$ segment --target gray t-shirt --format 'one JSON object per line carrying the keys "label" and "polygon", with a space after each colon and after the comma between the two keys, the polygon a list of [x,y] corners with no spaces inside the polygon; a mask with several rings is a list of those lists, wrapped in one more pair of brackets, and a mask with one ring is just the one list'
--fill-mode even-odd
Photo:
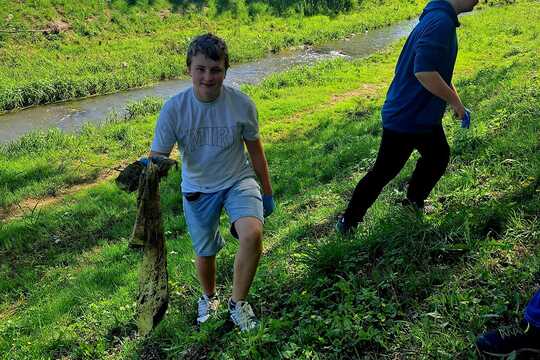
{"label": "gray t-shirt", "polygon": [[215,101],[208,103],[202,102],[195,97],[193,87],[187,88],[167,101],[162,108],[156,125],[154,138],[151,147],[152,151],[164,153],[169,153],[176,142],[182,158],[182,191],[210,193],[222,190],[232,186],[237,181],[247,177],[254,177],[255,175],[244,150],[244,140],[258,140],[259,132],[256,107],[247,95],[234,88],[223,85],[220,95]]}

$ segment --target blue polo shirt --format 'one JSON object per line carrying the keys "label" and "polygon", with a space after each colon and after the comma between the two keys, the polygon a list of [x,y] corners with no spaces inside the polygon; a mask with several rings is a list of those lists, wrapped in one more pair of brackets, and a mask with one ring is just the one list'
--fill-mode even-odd
{"label": "blue polo shirt", "polygon": [[382,111],[383,128],[396,131],[410,133],[427,132],[440,125],[446,108],[446,102],[438,97],[432,94],[420,84],[414,74],[420,72],[437,71],[450,87],[458,48],[457,45],[456,28],[460,25],[456,13],[451,4],[443,0],[430,2],[425,8],[417,25],[410,34],[398,59],[394,78],[390,86]]}

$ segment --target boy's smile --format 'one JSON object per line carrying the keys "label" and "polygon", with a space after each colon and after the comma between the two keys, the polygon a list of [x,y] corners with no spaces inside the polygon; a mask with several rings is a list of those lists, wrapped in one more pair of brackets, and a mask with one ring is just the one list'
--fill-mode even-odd
{"label": "boy's smile", "polygon": [[200,53],[199,53],[191,59],[191,65],[188,70],[192,78],[193,88],[198,99],[203,102],[210,102],[216,100],[220,94],[222,85],[226,75],[224,59],[221,59],[217,61],[211,59]]}

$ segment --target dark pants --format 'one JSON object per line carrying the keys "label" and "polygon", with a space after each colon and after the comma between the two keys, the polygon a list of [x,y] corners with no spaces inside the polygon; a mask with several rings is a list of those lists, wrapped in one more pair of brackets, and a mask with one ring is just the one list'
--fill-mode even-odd
{"label": "dark pants", "polygon": [[361,222],[367,210],[375,201],[383,189],[402,169],[414,150],[418,150],[421,156],[417,163],[409,183],[407,194],[407,198],[418,206],[423,207],[424,201],[445,171],[448,164],[450,150],[442,126],[440,126],[428,133],[401,133],[384,129],[380,146],[376,161],[372,169],[358,183],[344,215],[347,222],[352,225]]}

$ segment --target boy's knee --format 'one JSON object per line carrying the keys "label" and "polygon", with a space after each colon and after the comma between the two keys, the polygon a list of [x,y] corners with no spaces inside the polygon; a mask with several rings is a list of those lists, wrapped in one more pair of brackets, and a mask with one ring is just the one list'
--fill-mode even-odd
{"label": "boy's knee", "polygon": [[448,144],[444,144],[446,145],[442,147],[440,151],[441,151],[441,156],[448,162],[450,158],[450,146]]}
{"label": "boy's knee", "polygon": [[432,167],[445,169],[448,164],[450,160],[450,148],[447,144],[447,146],[442,146],[438,148],[430,154],[426,155],[422,155],[423,161],[428,164],[431,164]]}
{"label": "boy's knee", "polygon": [[445,146],[447,147],[442,148],[440,152],[440,160],[438,161],[440,165],[445,170],[450,160],[450,150],[449,146]]}
{"label": "boy's knee", "polygon": [[262,229],[259,227],[252,227],[254,228],[245,229],[239,234],[239,238],[240,246],[244,247],[254,252],[258,253],[262,253]]}
{"label": "boy's knee", "polygon": [[262,229],[258,228],[252,228],[244,231],[243,234],[240,234],[240,240],[243,240],[242,239],[254,244],[259,243],[262,241]]}

